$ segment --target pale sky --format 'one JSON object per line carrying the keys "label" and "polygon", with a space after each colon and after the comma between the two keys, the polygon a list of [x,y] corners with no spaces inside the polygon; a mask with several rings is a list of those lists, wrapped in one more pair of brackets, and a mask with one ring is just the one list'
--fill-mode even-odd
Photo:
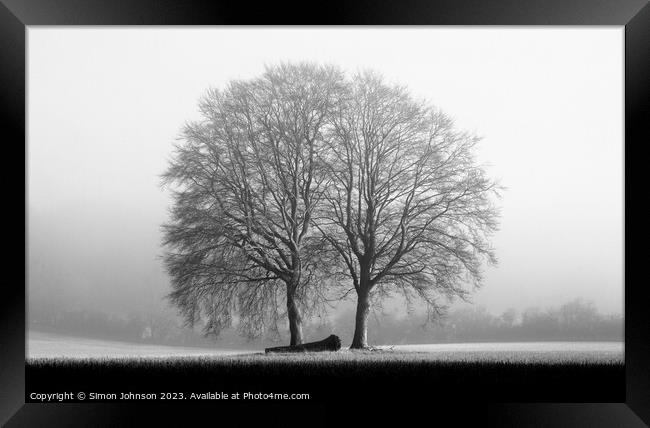
{"label": "pale sky", "polygon": [[184,122],[198,118],[197,100],[209,86],[222,87],[231,79],[258,76],[265,64],[304,60],[335,64],[350,73],[369,67],[384,74],[390,81],[407,85],[415,96],[424,97],[456,119],[457,126],[483,136],[479,157],[507,189],[503,194],[501,228],[493,240],[499,260],[498,267],[485,269],[485,286],[474,295],[474,302],[498,313],[510,307],[520,310],[533,306],[556,306],[579,296],[593,301],[602,312],[623,312],[623,27],[352,27],[289,28],[252,27],[236,28],[106,27],[28,27],[28,143],[29,292],[53,300],[65,300],[80,307],[133,308],[157,304],[169,287],[160,259],[160,225],[167,219],[168,196],[159,186],[159,175],[164,171],[175,140]]}

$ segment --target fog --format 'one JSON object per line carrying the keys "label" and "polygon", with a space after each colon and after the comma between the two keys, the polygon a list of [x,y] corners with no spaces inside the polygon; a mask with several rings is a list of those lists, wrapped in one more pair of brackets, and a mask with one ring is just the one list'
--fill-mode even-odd
{"label": "fog", "polygon": [[[29,317],[37,316],[38,311],[84,309],[120,314],[156,312],[168,307],[163,297],[169,290],[169,280],[163,270],[160,225],[166,221],[170,195],[158,185],[181,127],[186,121],[198,118],[197,100],[210,86],[221,87],[231,79],[253,77],[277,61],[307,60],[334,64],[351,73],[366,68],[376,69],[392,81],[406,84],[416,96],[430,100],[454,118],[458,127],[483,135],[479,157],[504,186],[500,231],[494,237],[499,266],[486,268],[484,286],[473,295],[473,304],[495,313],[513,309],[559,306],[578,297],[593,302],[602,313],[623,313],[623,27],[573,28],[426,27],[408,28],[136,28],[28,28],[28,113],[27,174]],[[404,311],[403,307],[387,305],[393,311]]]}

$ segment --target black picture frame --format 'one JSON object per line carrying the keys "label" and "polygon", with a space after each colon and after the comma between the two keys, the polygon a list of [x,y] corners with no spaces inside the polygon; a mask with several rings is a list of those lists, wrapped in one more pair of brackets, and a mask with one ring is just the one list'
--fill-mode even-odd
{"label": "black picture frame", "polygon": [[[25,288],[27,281],[26,250],[26,226],[27,179],[26,163],[17,161],[17,157],[26,154],[25,66],[27,26],[100,25],[519,25],[560,25],[564,26],[595,25],[625,26],[625,345],[626,401],[619,403],[530,403],[473,404],[470,411],[454,413],[455,427],[465,422],[480,420],[482,425],[509,426],[586,426],[641,427],[650,423],[650,324],[642,277],[644,251],[634,250],[636,240],[643,243],[638,220],[645,212],[630,208],[644,192],[631,190],[641,186],[642,159],[636,153],[650,138],[647,124],[650,114],[650,9],[646,0],[517,0],[495,1],[491,0],[441,1],[412,0],[399,2],[384,0],[293,5],[268,2],[205,1],[141,0],[126,2],[111,2],[99,0],[3,0],[0,8],[0,100],[4,147],[12,150],[2,169],[6,192],[16,192],[5,197],[12,227],[5,223],[8,230],[16,230],[21,221],[25,221],[24,247],[4,243],[7,254],[3,261],[7,271],[19,271],[22,257]],[[121,404],[25,404],[25,290],[16,278],[5,281],[1,303],[2,333],[0,347],[3,359],[0,368],[0,422],[9,426],[126,426],[150,420],[151,415],[137,416],[152,409],[149,405]],[[188,416],[169,407],[156,409],[169,425],[178,417],[189,425]],[[16,186],[16,171],[23,168],[25,187]],[[195,412],[212,412],[212,406],[194,405]],[[441,403],[441,413],[448,412],[449,406]],[[17,209],[23,199],[23,210]]]}

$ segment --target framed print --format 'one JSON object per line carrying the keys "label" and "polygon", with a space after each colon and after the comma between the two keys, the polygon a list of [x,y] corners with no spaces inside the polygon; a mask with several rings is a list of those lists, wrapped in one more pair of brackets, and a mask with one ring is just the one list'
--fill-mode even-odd
{"label": "framed print", "polygon": [[[23,280],[6,280],[3,304],[2,422],[8,426],[126,426],[152,423],[154,416],[164,425],[190,424],[189,416],[224,424],[226,415],[268,423],[338,424],[351,413],[349,421],[430,416],[432,423],[499,426],[646,426],[650,420],[649,322],[645,307],[638,214],[643,212],[638,148],[647,140],[650,9],[645,1],[563,2],[370,2],[297,8],[279,4],[242,5],[231,2],[132,2],[124,4],[2,0],[0,32],[1,81],[5,146],[16,151],[6,155],[6,210],[13,229],[24,219],[23,253],[7,244],[7,268],[24,263]],[[24,188],[13,184],[22,172]]]}

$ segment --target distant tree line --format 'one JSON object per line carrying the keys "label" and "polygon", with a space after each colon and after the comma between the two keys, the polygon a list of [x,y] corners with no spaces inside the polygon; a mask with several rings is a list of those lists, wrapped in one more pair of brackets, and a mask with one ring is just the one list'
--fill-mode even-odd
{"label": "distant tree line", "polygon": [[624,320],[621,315],[601,314],[592,303],[578,299],[559,306],[546,309],[530,308],[519,313],[512,308],[501,314],[494,314],[481,307],[466,307],[452,311],[433,324],[427,324],[425,316],[415,316],[399,318],[390,315],[371,318],[374,326],[369,342],[375,345],[465,342],[509,342],[534,341],[624,341]]}
{"label": "distant tree line", "polygon": [[115,314],[97,310],[79,309],[61,309],[53,311],[41,309],[37,311],[30,311],[28,327],[32,330],[44,332],[103,340],[109,340],[168,345],[203,346],[213,346],[213,342],[197,331],[184,327],[173,313],[163,312],[154,315],[141,313]]}
{"label": "distant tree line", "polygon": [[[398,318],[393,314],[371,314],[369,321],[371,332],[368,338],[370,345],[388,345],[463,342],[577,341],[623,341],[624,318],[620,315],[608,315],[600,313],[591,302],[578,299],[557,307],[545,309],[530,308],[520,312],[510,309],[497,316],[482,307],[465,307],[451,311],[434,323],[427,322],[427,316],[423,313]],[[39,316],[30,319],[30,328],[35,330],[109,340],[117,340],[141,343],[243,349],[259,349],[288,339],[286,331],[274,339],[267,337],[252,339],[240,336],[235,325],[223,330],[216,341],[203,335],[200,329],[185,328],[174,313],[161,313],[155,316],[139,314],[117,316],[95,311],[67,310],[54,313],[39,312]],[[355,310],[349,309],[332,318],[315,319],[304,325],[304,336],[308,339],[315,339],[335,333],[345,340],[353,338]]]}

